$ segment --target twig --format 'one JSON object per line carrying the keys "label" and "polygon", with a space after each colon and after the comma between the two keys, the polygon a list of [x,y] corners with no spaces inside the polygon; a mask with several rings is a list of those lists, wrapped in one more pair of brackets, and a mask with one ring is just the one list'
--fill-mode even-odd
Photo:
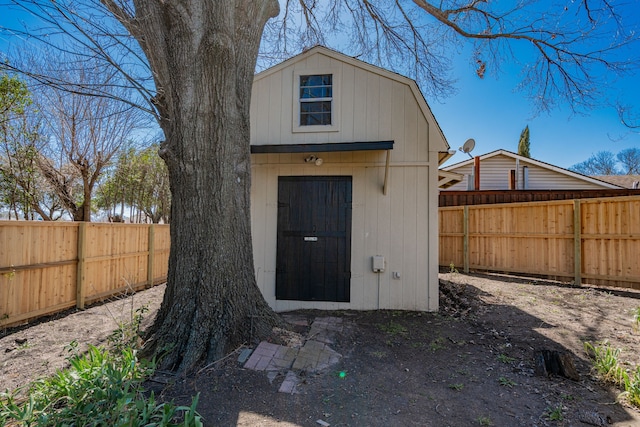
{"label": "twig", "polygon": [[436,413],[437,413],[443,417],[445,417],[445,415],[438,411],[438,408],[440,404],[437,404],[435,408]]}
{"label": "twig", "polygon": [[246,345],[243,344],[230,353],[220,359],[216,360],[205,366],[198,371],[196,372],[196,376],[198,375],[205,370],[206,370],[212,366],[226,359],[232,355],[236,353]]}

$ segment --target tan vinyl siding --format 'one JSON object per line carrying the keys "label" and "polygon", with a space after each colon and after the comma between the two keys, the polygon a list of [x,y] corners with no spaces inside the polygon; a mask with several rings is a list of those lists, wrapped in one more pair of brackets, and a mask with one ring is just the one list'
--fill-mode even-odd
{"label": "tan vinyl siding", "polygon": [[[301,144],[376,141],[395,140],[397,144],[394,148],[393,156],[395,161],[427,161],[428,140],[430,129],[428,121],[420,109],[413,93],[408,85],[348,64],[320,55],[314,55],[306,60],[291,65],[278,72],[256,80],[253,87],[251,110],[251,145]],[[339,103],[337,120],[339,130],[323,132],[294,132],[292,122],[295,118],[294,109],[298,99],[295,92],[294,71],[302,71],[314,74],[315,67],[323,73],[332,71],[339,74],[340,86],[333,89],[335,103]],[[405,137],[410,138],[421,138],[420,150],[414,142],[405,147],[401,138]]]}
{"label": "tan vinyl siding", "polygon": [[[414,83],[404,78],[345,57],[343,61],[322,49],[311,55],[302,55],[300,60],[285,63],[257,76],[253,86],[251,112],[251,145],[283,145],[329,143],[391,141],[395,142],[390,153],[390,166],[387,195],[383,194],[386,151],[325,152],[252,155],[252,222],[255,270],[258,284],[268,303],[278,312],[304,308],[329,309],[377,309],[438,310],[438,280],[437,203],[438,151],[448,148],[440,130]],[[352,176],[351,286],[349,303],[275,300],[277,228],[277,197],[279,176],[302,176],[306,175]],[[294,124],[297,98],[295,80],[302,74],[323,74],[334,73],[333,97],[338,115],[333,128],[307,130]],[[386,261],[385,271],[380,274],[372,273],[371,257],[382,254]],[[324,162],[320,167],[303,161],[311,153],[321,158]],[[392,272],[400,273],[400,279],[392,279]]]}
{"label": "tan vinyl siding", "polygon": [[[270,305],[278,312],[304,308],[331,309],[398,309],[421,310],[433,309],[434,302],[429,300],[429,239],[423,237],[429,228],[429,217],[427,213],[432,207],[429,197],[429,167],[404,167],[397,163],[391,168],[389,195],[382,196],[382,185],[384,178],[384,152],[374,152],[376,166],[370,163],[372,153],[353,152],[353,162],[342,166],[338,163],[319,167],[301,162],[297,164],[281,164],[277,156],[285,156],[284,160],[288,162],[290,155],[254,155],[252,194],[252,221],[255,269],[259,287]],[[344,175],[353,177],[351,281],[351,303],[296,301],[275,300],[275,282],[278,176],[302,176],[306,175]],[[378,274],[371,272],[371,257],[375,255],[384,255],[386,262],[385,272],[380,274],[380,303],[378,306]],[[392,279],[393,271],[400,272],[400,279]],[[324,158],[337,153],[318,153]]]}

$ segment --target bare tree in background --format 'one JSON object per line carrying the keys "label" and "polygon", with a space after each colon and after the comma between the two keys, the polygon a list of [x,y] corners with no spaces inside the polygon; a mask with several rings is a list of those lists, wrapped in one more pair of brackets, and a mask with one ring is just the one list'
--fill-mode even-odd
{"label": "bare tree in background", "polygon": [[0,204],[8,208],[8,217],[22,218],[26,220],[38,218],[45,220],[55,220],[60,218],[63,213],[59,200],[43,178],[38,168],[39,150],[43,141],[40,132],[40,120],[32,102],[31,95],[25,82],[15,77],[2,74],[0,78]]}
{"label": "bare tree in background", "polygon": [[627,148],[615,154],[609,151],[600,151],[594,154],[584,161],[570,167],[569,169],[589,176],[610,175],[635,175],[640,174],[640,149],[636,148]]}
{"label": "bare tree in background", "polygon": [[71,81],[86,87],[101,87],[107,96],[88,96],[45,84],[38,85],[34,91],[34,99],[44,120],[43,130],[46,134],[45,144],[41,148],[37,163],[42,174],[60,199],[74,221],[91,221],[92,194],[101,175],[118,151],[127,144],[137,130],[143,128],[148,121],[140,110],[118,100],[126,96],[127,88],[112,85],[113,72],[93,60],[59,59],[50,54],[30,60],[31,69],[39,69],[39,75],[53,76],[57,81]]}
{"label": "bare tree in background", "polygon": [[640,174],[640,148],[629,148],[621,151],[617,153],[616,157],[618,161],[621,165],[623,174],[632,175],[636,175]]}
{"label": "bare tree in background", "polygon": [[617,168],[615,155],[609,151],[599,151],[586,160],[570,167],[569,170],[581,173],[589,176],[612,175],[616,175],[621,174]]}
{"label": "bare tree in background", "polygon": [[[280,321],[263,299],[255,282],[251,244],[249,199],[250,187],[249,107],[252,82],[263,32],[270,19],[278,17],[279,3],[275,0],[101,0],[15,0],[11,3],[29,10],[46,21],[50,31],[68,33],[66,51],[80,44],[114,67],[138,90],[141,100],[129,101],[154,114],[166,137],[160,153],[168,166],[172,193],[171,244],[167,290],[145,350],[150,354],[169,350],[160,365],[188,372],[199,363],[214,361],[231,348],[267,332]],[[300,46],[309,47],[317,43],[330,44],[330,35],[342,34],[334,46],[357,57],[415,77],[428,95],[443,95],[451,89],[453,77],[448,74],[451,55],[471,43],[473,71],[480,77],[497,69],[502,61],[516,61],[511,46],[516,42],[530,48],[522,60],[523,76],[522,89],[530,95],[539,109],[548,109],[563,101],[576,108],[596,103],[603,76],[609,72],[619,72],[624,65],[612,60],[612,54],[638,40],[622,21],[625,5],[596,0],[570,1],[553,3],[521,2],[508,8],[487,1],[443,2],[412,1],[332,0],[324,2],[287,1],[279,18],[269,22],[261,60],[277,60],[280,52],[297,53]],[[54,44],[44,33],[25,32],[33,40]],[[99,95],[100,87],[66,86]],[[109,14],[120,22],[122,28],[106,18]]]}

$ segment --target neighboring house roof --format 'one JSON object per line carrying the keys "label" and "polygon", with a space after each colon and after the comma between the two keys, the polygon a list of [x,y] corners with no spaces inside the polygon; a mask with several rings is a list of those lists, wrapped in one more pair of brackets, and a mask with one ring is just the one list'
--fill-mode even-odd
{"label": "neighboring house roof", "polygon": [[634,187],[634,183],[640,183],[640,175],[607,175],[603,176],[593,176],[593,178],[613,184],[624,188],[633,189]]}
{"label": "neighboring house roof", "polygon": [[[504,149],[500,149],[480,156],[480,162],[490,159],[497,156],[505,156],[526,163],[576,179],[603,187],[604,188],[617,189],[624,188],[624,187],[593,177],[588,176],[572,171],[544,162],[535,159],[522,156]],[[440,169],[449,172],[457,172],[460,168],[473,165],[475,159],[469,159]]]}
{"label": "neighboring house roof", "polygon": [[446,189],[462,181],[463,179],[463,175],[457,173],[445,171],[443,169],[439,169],[438,174],[438,188],[442,189]]}
{"label": "neighboring house roof", "polygon": [[318,45],[305,51],[259,73],[254,76],[255,82],[280,71],[296,62],[302,61],[316,54],[321,54],[342,62],[350,64],[354,66],[379,75],[408,85],[412,92],[423,114],[430,122],[435,123],[435,129],[429,128],[429,142],[433,150],[444,153],[451,149],[437,121],[415,81],[407,77],[349,56],[323,46]]}

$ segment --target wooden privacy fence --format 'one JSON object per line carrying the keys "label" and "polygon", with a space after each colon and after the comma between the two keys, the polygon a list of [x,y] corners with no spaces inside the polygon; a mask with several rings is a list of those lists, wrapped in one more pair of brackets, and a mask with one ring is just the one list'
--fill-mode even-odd
{"label": "wooden privacy fence", "polygon": [[552,278],[573,279],[578,285],[583,283],[640,289],[640,196],[573,200],[449,207],[439,208],[439,265],[462,268],[467,272],[472,269],[539,275]]}
{"label": "wooden privacy fence", "polygon": [[36,317],[53,313],[76,306],[81,309],[88,303],[114,295],[130,289],[136,290],[166,281],[170,240],[169,225],[92,223],[13,221],[0,221],[0,326],[8,326]]}

